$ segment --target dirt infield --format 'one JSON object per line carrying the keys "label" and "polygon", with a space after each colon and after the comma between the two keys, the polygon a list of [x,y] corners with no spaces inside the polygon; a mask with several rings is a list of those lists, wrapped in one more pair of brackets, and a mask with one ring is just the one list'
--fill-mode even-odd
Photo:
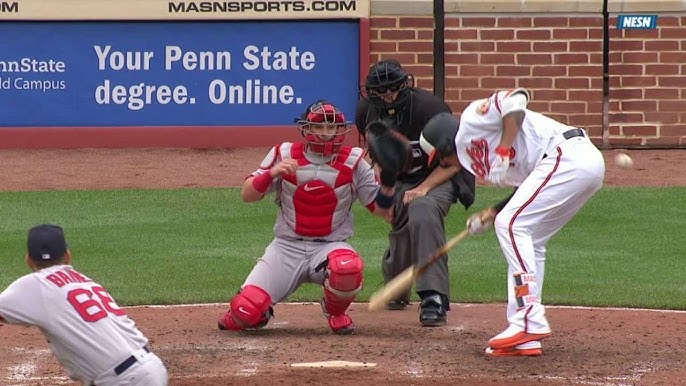
{"label": "dirt infield", "polygon": [[[351,314],[359,328],[355,336],[337,336],[331,334],[318,304],[280,304],[275,307],[276,318],[263,331],[240,333],[219,332],[216,328],[216,318],[225,308],[220,305],[161,307],[135,307],[127,310],[150,340],[150,346],[167,363],[172,385],[289,385],[318,384],[381,385],[532,385],[686,385],[686,312],[550,307],[548,313],[555,334],[544,343],[544,356],[535,358],[490,358],[482,355],[487,339],[505,327],[505,304],[470,305],[454,303],[447,327],[420,328],[416,303],[404,311],[367,312],[365,304],[353,304]],[[267,149],[205,150],[161,149],[155,150],[85,150],[1,150],[0,157],[3,166],[0,191],[22,191],[26,190],[212,187],[236,186],[258,164]],[[0,325],[0,385],[74,385],[56,362],[40,332],[34,328]],[[635,168],[628,170],[618,168],[611,161],[614,151],[606,152],[607,168],[606,185],[686,186],[686,150],[642,150],[627,152],[634,158]],[[376,363],[376,367],[345,369],[304,369],[290,367],[292,363],[330,360]]]}

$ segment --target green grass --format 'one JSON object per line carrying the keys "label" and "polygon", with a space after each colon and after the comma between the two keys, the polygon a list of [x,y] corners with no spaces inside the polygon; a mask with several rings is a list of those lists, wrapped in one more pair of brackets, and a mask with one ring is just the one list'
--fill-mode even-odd
{"label": "green grass", "polygon": [[[259,203],[245,204],[240,201],[237,189],[180,189],[176,190],[143,190],[8,192],[0,193],[0,288],[4,288],[16,278],[28,272],[24,261],[26,232],[33,224],[52,222],[64,226],[75,267],[102,284],[124,305],[225,302],[235,293],[271,239],[276,208],[270,198]],[[686,188],[603,188],[548,245],[544,302],[550,304],[686,309],[686,219],[682,214],[686,196]],[[506,265],[492,231],[485,235],[466,239],[450,253],[453,300],[460,302],[504,302],[506,298]],[[366,260],[365,287],[359,298],[363,301],[382,284],[379,261],[387,244],[388,225],[355,205],[356,235],[349,241]],[[452,208],[447,225],[448,237],[460,232],[468,215],[503,198],[507,191],[480,187],[475,205],[467,212],[458,204]],[[321,288],[306,284],[290,297],[290,301],[317,301],[321,295]]]}

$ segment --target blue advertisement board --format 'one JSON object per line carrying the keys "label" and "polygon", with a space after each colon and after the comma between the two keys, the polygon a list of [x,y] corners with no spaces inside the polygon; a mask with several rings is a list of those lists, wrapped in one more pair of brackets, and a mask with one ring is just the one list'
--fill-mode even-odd
{"label": "blue advertisement board", "polygon": [[49,126],[249,126],[290,125],[308,104],[319,99],[327,99],[338,105],[352,119],[359,80],[359,23],[355,20],[346,21],[170,22],[2,22],[0,46],[0,127]]}

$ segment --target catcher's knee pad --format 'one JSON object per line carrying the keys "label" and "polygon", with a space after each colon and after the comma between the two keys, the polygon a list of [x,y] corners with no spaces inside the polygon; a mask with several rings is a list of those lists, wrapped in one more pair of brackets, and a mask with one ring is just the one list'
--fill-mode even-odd
{"label": "catcher's knee pad", "polygon": [[346,298],[353,298],[355,294],[361,290],[362,286],[364,263],[360,256],[355,251],[348,249],[337,249],[330,252],[327,257],[328,261],[324,285],[326,290],[339,297]]}
{"label": "catcher's knee pad", "polygon": [[[272,302],[270,295],[260,287],[252,285],[247,285],[231,300],[230,307],[230,320],[225,320],[227,329],[254,329],[264,327],[273,315]],[[235,326],[232,326],[232,321]]]}

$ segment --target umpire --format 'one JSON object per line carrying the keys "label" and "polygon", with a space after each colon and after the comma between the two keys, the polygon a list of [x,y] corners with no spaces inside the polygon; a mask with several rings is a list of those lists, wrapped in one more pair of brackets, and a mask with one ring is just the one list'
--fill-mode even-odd
{"label": "umpire", "polygon": [[[453,203],[459,199],[466,209],[474,202],[474,177],[466,171],[457,172],[458,168],[445,167],[435,164],[427,165],[428,157],[419,147],[419,136],[426,122],[435,115],[442,112],[452,113],[450,108],[444,101],[425,90],[414,86],[413,77],[405,72],[397,60],[387,59],[374,64],[371,68],[364,84],[360,88],[360,98],[357,105],[355,118],[358,131],[362,134],[369,123],[381,119],[392,121],[397,130],[409,139],[412,149],[412,158],[410,168],[398,176],[392,228],[389,234],[389,246],[382,260],[382,271],[386,282],[413,264],[419,264],[445,243],[444,219]],[[441,326],[447,323],[446,311],[450,309],[450,278],[448,270],[447,255],[444,255],[418,278],[415,289],[421,300],[419,318],[422,326]],[[386,305],[387,310],[404,310],[409,303],[410,294],[408,293]]]}

